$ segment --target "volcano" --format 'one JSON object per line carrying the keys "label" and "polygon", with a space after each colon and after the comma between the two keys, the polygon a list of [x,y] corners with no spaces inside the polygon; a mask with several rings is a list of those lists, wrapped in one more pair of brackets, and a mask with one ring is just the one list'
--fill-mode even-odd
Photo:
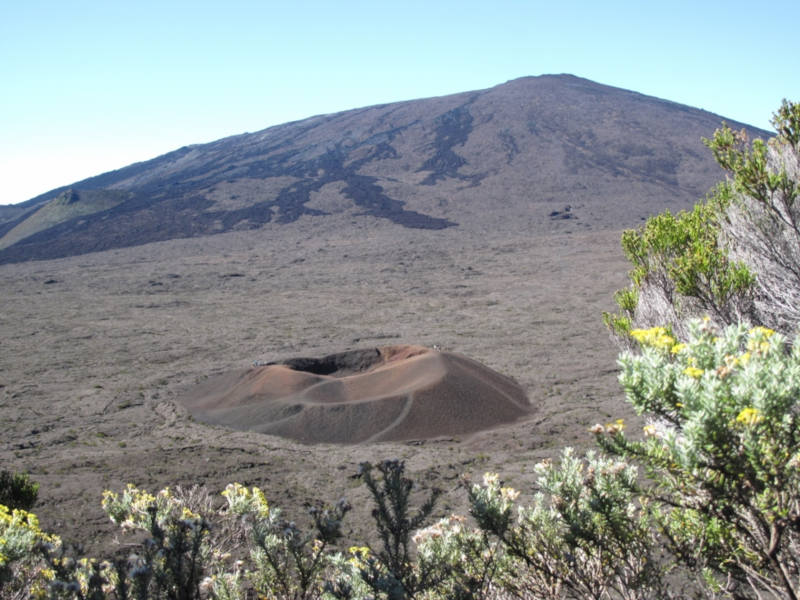
{"label": "volcano", "polygon": [[514,381],[463,355],[412,345],[399,345],[343,352],[319,358],[297,358],[219,375],[188,392],[180,401],[198,420],[235,429],[253,431],[285,437],[308,443],[350,444],[386,441],[402,441],[466,435],[514,421],[532,411],[523,389]]}

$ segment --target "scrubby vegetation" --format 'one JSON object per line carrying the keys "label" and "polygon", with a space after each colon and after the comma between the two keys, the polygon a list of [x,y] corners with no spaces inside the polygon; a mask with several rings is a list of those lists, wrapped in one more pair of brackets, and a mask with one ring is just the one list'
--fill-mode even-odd
{"label": "scrubby vegetation", "polygon": [[36,502],[38,495],[38,484],[32,482],[27,474],[21,473],[13,473],[3,469],[0,473],[0,504],[12,509],[19,509],[30,510]]}
{"label": "scrubby vegetation", "polygon": [[[628,402],[647,421],[642,431],[628,432],[622,420],[592,427],[599,449],[581,456],[567,447],[558,459],[534,465],[539,480],[528,502],[495,473],[487,473],[481,483],[464,482],[471,513],[430,522],[439,493],[431,490],[418,507],[411,504],[413,484],[400,460],[363,465],[358,475],[371,495],[375,540],[344,540],[343,525],[350,507],[346,500],[310,505],[304,524],[287,519],[258,489],[231,484],[216,499],[202,490],[162,490],[154,495],[131,486],[120,492],[106,491],[101,502],[110,519],[129,535],[119,553],[103,560],[85,558],[40,528],[28,505],[0,506],[0,595],[5,598],[152,599],[348,599],[518,598],[565,599],[777,598],[796,600],[800,594],[800,344],[788,335],[797,328],[800,287],[800,232],[795,205],[800,190],[800,105],[784,103],[774,119],[778,136],[768,144],[748,143],[725,127],[708,144],[732,177],[691,213],[653,217],[641,231],[625,233],[623,244],[634,265],[631,288],[617,295],[622,312],[606,320],[631,348],[620,355],[621,383]],[[16,499],[32,484],[9,474],[1,481]]]}
{"label": "scrubby vegetation", "polygon": [[673,215],[667,212],[649,219],[642,228],[625,232],[622,238],[623,248],[632,265],[630,287],[617,293],[618,314],[605,314],[606,324],[619,339],[628,342],[630,329],[666,326],[681,337],[688,335],[687,325],[692,319],[708,316],[719,326],[744,320],[766,326],[791,337],[800,322],[800,123],[800,104],[785,101],[771,120],[778,135],[767,142],[757,139],[750,143],[745,134],[723,126],[706,144],[728,177],[691,211]]}

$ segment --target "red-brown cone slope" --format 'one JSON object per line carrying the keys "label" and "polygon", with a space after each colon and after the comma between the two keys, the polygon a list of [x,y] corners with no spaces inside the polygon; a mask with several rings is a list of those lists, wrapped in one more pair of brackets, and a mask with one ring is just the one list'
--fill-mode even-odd
{"label": "red-brown cone slope", "polygon": [[317,359],[296,359],[225,374],[214,378],[186,394],[181,402],[199,420],[236,429],[256,431],[312,443],[353,443],[421,439],[468,434],[513,421],[529,412],[530,406],[524,392],[516,382],[467,357],[452,352],[440,352],[419,346],[391,346],[374,349],[352,351]]}

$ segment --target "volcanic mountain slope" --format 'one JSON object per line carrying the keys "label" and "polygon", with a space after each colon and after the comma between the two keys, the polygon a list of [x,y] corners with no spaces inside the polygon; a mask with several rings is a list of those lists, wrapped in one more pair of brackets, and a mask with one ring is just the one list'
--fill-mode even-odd
{"label": "volcanic mountain slope", "polygon": [[252,369],[220,375],[194,389],[180,401],[201,421],[234,428],[287,437],[309,443],[353,443],[425,439],[473,433],[517,420],[530,412],[531,407],[522,388],[511,379],[459,354],[435,351],[421,346],[402,345],[342,352],[319,359],[291,359],[278,364],[256,365]]}
{"label": "volcanic mountain slope", "polygon": [[[721,174],[700,139],[711,135],[724,119],[707,112],[566,75],[521,78],[486,90],[370,107],[315,117],[180,150],[51,191],[16,207],[0,207],[0,263],[60,257],[163,240],[290,223],[302,218],[318,219],[376,217],[406,228],[443,229],[458,226],[474,230],[521,227],[533,232],[630,226],[665,207],[684,209],[704,195]],[[749,128],[750,135],[765,137],[767,132]]]}

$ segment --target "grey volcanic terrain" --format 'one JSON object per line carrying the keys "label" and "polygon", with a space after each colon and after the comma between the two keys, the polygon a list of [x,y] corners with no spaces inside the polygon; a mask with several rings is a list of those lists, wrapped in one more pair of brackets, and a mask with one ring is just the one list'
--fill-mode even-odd
{"label": "grey volcanic terrain", "polygon": [[[445,489],[440,513],[464,509],[459,475],[498,471],[514,487],[530,492],[535,461],[556,455],[564,445],[590,447],[589,426],[623,416],[632,430],[637,426],[616,382],[616,351],[601,323],[601,312],[613,308],[612,292],[626,284],[627,265],[618,244],[621,231],[666,208],[683,209],[700,199],[722,175],[702,143],[724,119],[702,111],[566,75],[519,79],[488,90],[373,107],[313,118],[182,150],[49,192],[20,206],[0,207],[0,411],[3,421],[0,456],[4,468],[27,471],[40,485],[41,524],[94,551],[109,545],[113,528],[100,508],[101,490],[131,483],[151,489],[201,484],[216,492],[232,481],[263,487],[271,504],[294,516],[304,500],[348,498],[356,508],[350,526],[357,530],[367,514],[366,492],[350,478],[362,460],[402,459],[421,484]],[[342,372],[315,373],[292,359],[335,355],[372,348],[419,348],[420,354],[391,365],[368,361]],[[284,384],[276,413],[257,425],[250,402],[273,399]],[[491,388],[515,400],[483,402]],[[335,393],[348,419],[336,415]],[[398,419],[406,407],[416,420]]]}
{"label": "grey volcanic terrain", "polygon": [[268,223],[287,224],[304,217],[323,218],[332,216],[373,217],[407,228],[435,230],[457,227],[502,229],[513,223],[537,234],[558,226],[569,230],[613,227],[634,222],[666,207],[684,208],[703,195],[720,173],[700,139],[711,135],[723,119],[710,113],[561,74],[520,79],[489,89],[443,97],[382,105],[312,118],[177,151],[51,191],[21,205],[0,209],[0,262],[53,258],[171,239],[258,228]]}

